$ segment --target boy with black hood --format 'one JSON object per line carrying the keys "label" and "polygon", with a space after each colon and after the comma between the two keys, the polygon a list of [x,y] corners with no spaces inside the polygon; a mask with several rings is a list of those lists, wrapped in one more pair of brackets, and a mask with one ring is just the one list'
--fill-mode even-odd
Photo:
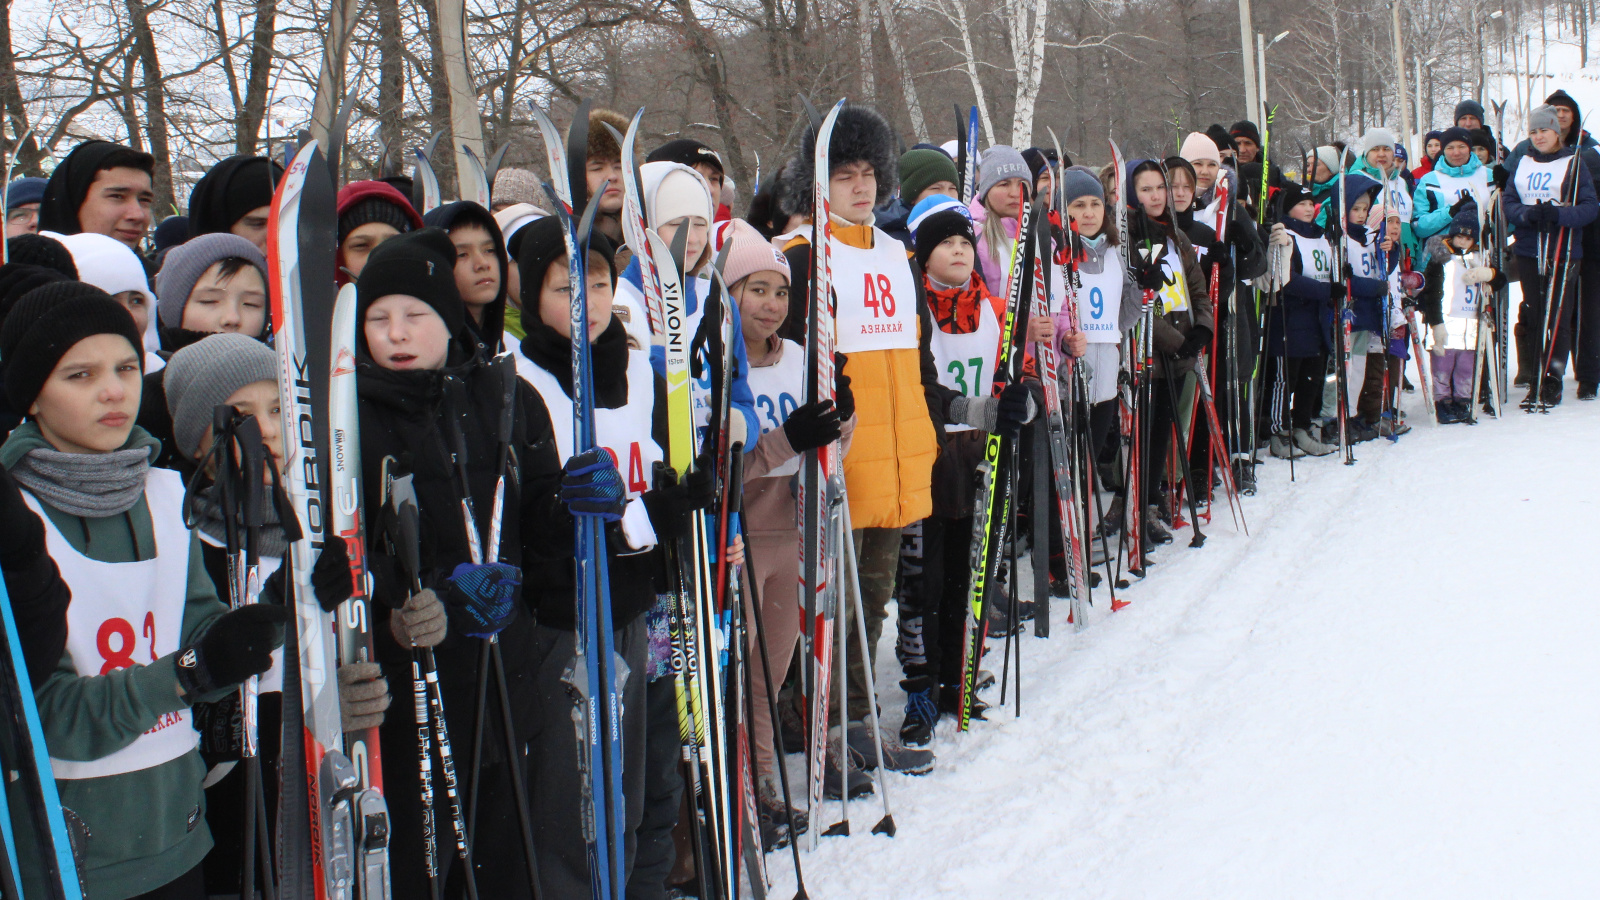
{"label": "boy with black hood", "polygon": [[536,698],[530,725],[530,780],[543,897],[589,896],[587,849],[581,826],[581,785],[572,768],[578,752],[573,724],[573,698],[562,676],[575,656],[574,515],[595,515],[605,519],[614,643],[631,674],[622,686],[622,732],[629,896],[662,897],[672,861],[671,833],[682,789],[674,753],[661,753],[656,736],[678,720],[668,692],[646,691],[654,660],[665,659],[665,619],[659,629],[646,623],[666,573],[662,545],[688,535],[692,510],[710,507],[715,486],[711,470],[703,466],[680,481],[667,470],[651,485],[668,444],[665,381],[653,371],[648,348],[630,346],[627,331],[611,309],[616,274],[611,242],[597,231],[590,239],[587,288],[597,448],[577,455],[572,441],[570,278],[559,222],[547,216],[524,227],[518,261],[527,333],[514,356],[519,373],[549,411],[556,458],[565,461],[561,495],[566,504],[549,512],[548,539],[525,542],[525,559],[541,563],[539,578],[526,581],[523,594],[538,618],[530,660]]}
{"label": "boy with black hood", "polygon": [[[374,514],[367,551],[376,609],[376,656],[391,684],[408,680],[413,648],[434,647],[446,717],[458,761],[471,758],[480,634],[498,632],[507,671],[517,746],[527,744],[527,713],[537,702],[533,683],[534,626],[519,567],[529,547],[561,547],[564,517],[556,497],[559,474],[548,415],[531,391],[517,390],[498,563],[473,565],[458,486],[465,480],[476,515],[477,541],[486,542],[500,469],[499,430],[507,360],[489,365],[478,353],[453,274],[454,247],[443,230],[426,228],[380,243],[358,281],[357,381],[361,424],[363,487],[370,509],[380,509],[386,490],[385,474],[411,474],[420,511],[420,592],[414,592],[386,518]],[[500,716],[485,718],[473,841],[475,877],[484,897],[529,897],[511,768],[524,762],[507,758]],[[409,716],[390,715],[382,727],[385,790],[392,816],[392,886],[397,899],[430,896],[423,870],[417,726]],[[441,815],[435,837],[446,877],[458,883],[449,819]],[[496,607],[493,623],[475,622],[468,611]],[[551,865],[541,856],[541,872]]]}
{"label": "boy with black hood", "polygon": [[217,232],[228,232],[247,239],[264,253],[267,245],[267,228],[275,187],[283,172],[282,166],[266,157],[238,155],[222,160],[206,172],[192,189],[189,202],[188,236],[194,237]]}
{"label": "boy with black hood", "polygon": [[1315,223],[1316,206],[1308,190],[1290,181],[1281,188],[1284,232],[1275,232],[1274,237],[1290,256],[1289,278],[1278,293],[1276,305],[1269,308],[1265,347],[1270,363],[1264,380],[1271,386],[1262,407],[1269,424],[1271,455],[1281,458],[1327,455],[1337,449],[1321,442],[1310,431],[1312,420],[1322,406],[1327,354],[1331,346],[1329,330],[1330,310],[1338,308],[1344,297],[1345,286],[1332,272],[1332,251],[1326,231]]}
{"label": "boy with black hood", "polygon": [[509,259],[500,227],[490,212],[476,202],[464,200],[441,205],[423,217],[423,224],[445,230],[455,248],[455,281],[467,313],[466,325],[475,335],[478,353],[487,359],[499,354],[502,347],[508,288],[506,278]]}
{"label": "boy with black hood", "polygon": [[154,159],[149,154],[107,141],[89,140],[75,147],[52,173],[46,186],[39,214],[39,230],[70,234],[93,232],[116,238],[138,253],[152,221]]}

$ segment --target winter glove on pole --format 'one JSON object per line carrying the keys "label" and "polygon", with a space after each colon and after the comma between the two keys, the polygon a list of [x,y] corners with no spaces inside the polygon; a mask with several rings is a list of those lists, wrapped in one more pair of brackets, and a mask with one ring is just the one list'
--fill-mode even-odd
{"label": "winter glove on pole", "polygon": [[1527,222],[1538,230],[1547,231],[1555,230],[1559,223],[1559,213],[1557,207],[1549,201],[1540,201],[1527,209],[1525,215]]}
{"label": "winter glove on pole", "polygon": [[842,431],[839,413],[832,401],[824,400],[799,407],[792,412],[783,424],[782,429],[792,448],[798,453],[816,449],[839,439]]}
{"label": "winter glove on pole", "polygon": [[1437,355],[1442,355],[1447,349],[1446,345],[1448,334],[1446,324],[1440,323],[1431,326],[1432,340],[1432,352]]}
{"label": "winter glove on pole", "polygon": [[517,614],[516,601],[520,594],[522,571],[517,567],[501,563],[478,564],[462,563],[457,565],[448,579],[450,585],[446,595],[446,604],[454,630],[475,638],[486,638],[496,635],[515,620]]}
{"label": "winter glove on pole", "polygon": [[998,398],[997,411],[997,427],[1000,433],[1014,435],[1019,431],[1021,426],[1033,420],[1039,408],[1035,400],[1032,389],[1026,383],[1016,382],[1005,387]]}
{"label": "winter glove on pole", "polygon": [[392,700],[387,683],[378,664],[373,662],[357,662],[340,666],[337,675],[343,732],[360,731],[381,726],[386,711]]}
{"label": "winter glove on pole", "polygon": [[291,618],[291,610],[279,605],[255,603],[232,610],[217,618],[205,632],[178,651],[175,668],[180,689],[191,703],[204,695],[241,683],[251,676],[265,673],[271,667],[271,652],[283,643],[283,627]]}
{"label": "winter glove on pole", "polygon": [[12,571],[32,564],[46,553],[44,528],[38,514],[27,506],[14,479],[0,466],[0,570]]}
{"label": "winter glove on pole", "polygon": [[1195,325],[1187,336],[1176,354],[1178,358],[1192,358],[1197,357],[1199,353],[1209,347],[1212,336],[1212,330],[1202,325]]}
{"label": "winter glove on pole", "polygon": [[626,506],[626,488],[614,461],[605,449],[596,447],[575,455],[564,466],[559,498],[566,504],[573,515],[587,515],[598,516],[609,522],[616,522],[621,518]]}
{"label": "winter glove on pole", "polygon": [[404,605],[393,611],[390,617],[391,634],[400,646],[410,648],[423,648],[436,646],[444,640],[447,632],[447,617],[445,607],[432,589],[425,589],[407,599]]}
{"label": "winter glove on pole", "polygon": [[855,415],[855,403],[851,386],[851,377],[844,374],[844,369],[847,358],[844,354],[835,353],[835,407],[838,411],[841,423],[846,422]]}

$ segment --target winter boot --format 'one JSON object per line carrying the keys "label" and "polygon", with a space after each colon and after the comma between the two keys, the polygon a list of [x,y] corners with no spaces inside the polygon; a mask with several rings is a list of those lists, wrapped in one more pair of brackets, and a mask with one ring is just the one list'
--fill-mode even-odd
{"label": "winter boot", "polygon": [[1248,496],[1255,495],[1257,487],[1255,471],[1255,464],[1247,457],[1233,460],[1233,473],[1236,487],[1240,494]]}
{"label": "winter boot", "polygon": [[1410,431],[1411,427],[1402,420],[1395,418],[1382,418],[1377,425],[1377,431],[1380,437],[1397,437]]}
{"label": "winter boot", "polygon": [[[888,770],[911,775],[925,774],[933,769],[936,755],[930,750],[905,746],[888,739],[882,739],[878,742],[881,747],[883,764]],[[877,749],[874,745],[872,728],[869,722],[854,722],[849,725],[847,739],[851,755],[856,757],[855,764],[865,771],[876,769],[878,765]]]}
{"label": "winter boot", "polygon": [[1324,456],[1333,453],[1337,448],[1317,440],[1305,429],[1295,429],[1293,436],[1295,446],[1300,450],[1311,456]]}
{"label": "winter boot", "polygon": [[[938,700],[941,714],[946,714],[959,718],[960,709],[961,686],[957,685],[942,685],[938,695]],[[980,719],[991,706],[975,696],[968,698],[972,719]]]}
{"label": "winter boot", "polygon": [[1349,433],[1349,439],[1352,444],[1371,441],[1379,437],[1378,432],[1374,425],[1357,416],[1350,419],[1348,423]]}
{"label": "winter boot", "polygon": [[1114,496],[1106,506],[1102,517],[1095,530],[1097,537],[1103,536],[1108,539],[1114,539],[1122,530],[1125,510],[1123,496]]}
{"label": "winter boot", "polygon": [[1460,423],[1463,419],[1455,400],[1438,399],[1435,403],[1436,414],[1438,424],[1443,425]]}
{"label": "winter boot", "polygon": [[907,693],[905,713],[900,732],[900,740],[905,747],[919,748],[926,747],[932,740],[939,715],[939,686],[933,678],[928,676],[919,676],[903,680],[900,685]]}
{"label": "winter boot", "polygon": [[1306,454],[1294,445],[1287,434],[1273,434],[1269,443],[1269,451],[1273,457],[1282,459],[1303,458]]}
{"label": "winter boot", "polygon": [[1172,543],[1173,539],[1171,534],[1162,524],[1159,517],[1159,508],[1155,505],[1151,505],[1148,509],[1144,525],[1146,542],[1154,546],[1166,545]]}
{"label": "winter boot", "polygon": [[[830,800],[841,800],[841,776],[838,750],[840,730],[838,725],[829,728],[824,777],[824,798]],[[843,777],[848,787],[850,799],[858,799],[874,792],[873,779],[857,764],[855,752],[846,752],[847,773]]]}
{"label": "winter boot", "polygon": [[763,776],[758,780],[756,800],[758,821],[764,850],[769,852],[787,847],[792,839],[805,831],[808,823],[804,812],[785,806],[780,789],[769,777]]}
{"label": "winter boot", "polygon": [[1595,401],[1597,398],[1597,390],[1600,386],[1593,382],[1584,382],[1580,381],[1578,385],[1577,395],[1577,399],[1584,402]]}

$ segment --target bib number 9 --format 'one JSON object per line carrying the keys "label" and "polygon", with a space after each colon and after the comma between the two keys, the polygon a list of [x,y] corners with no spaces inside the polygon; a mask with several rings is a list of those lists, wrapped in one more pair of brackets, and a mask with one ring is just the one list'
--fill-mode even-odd
{"label": "bib number 9", "polygon": [[1089,295],[1090,305],[1090,317],[1097,321],[1103,318],[1105,310],[1105,304],[1103,292],[1099,287],[1091,288]]}

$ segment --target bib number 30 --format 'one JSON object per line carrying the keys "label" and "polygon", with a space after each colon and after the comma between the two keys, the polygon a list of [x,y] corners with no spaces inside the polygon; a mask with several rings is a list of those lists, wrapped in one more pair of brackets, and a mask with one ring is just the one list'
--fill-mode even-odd
{"label": "bib number 30", "polygon": [[892,294],[892,284],[888,275],[868,273],[864,273],[863,303],[865,307],[872,310],[876,318],[893,318],[896,310],[896,301]]}

